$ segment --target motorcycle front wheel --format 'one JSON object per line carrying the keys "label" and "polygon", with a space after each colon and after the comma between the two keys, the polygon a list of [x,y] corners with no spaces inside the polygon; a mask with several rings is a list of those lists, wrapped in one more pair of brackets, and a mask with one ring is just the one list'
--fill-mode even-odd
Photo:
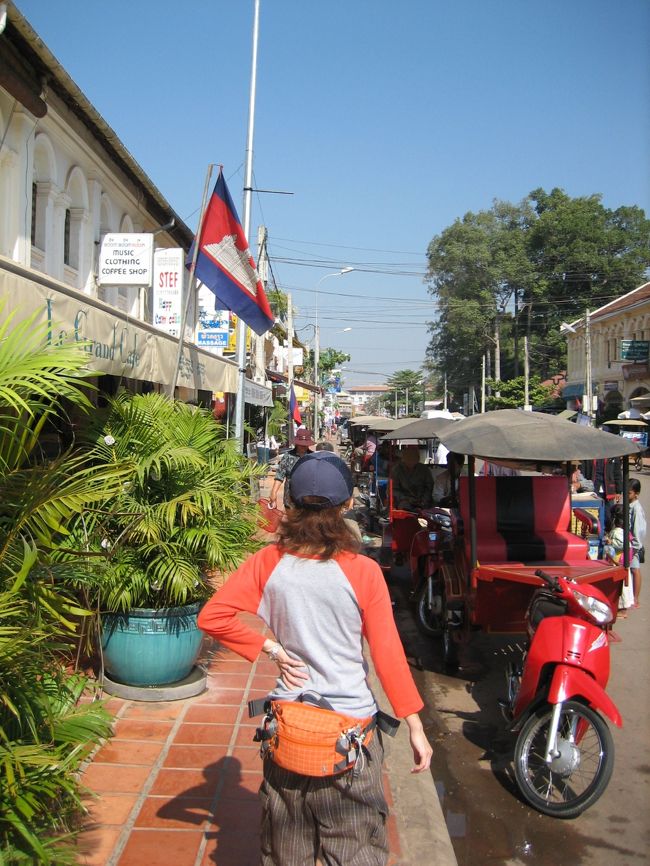
{"label": "motorcycle front wheel", "polygon": [[548,765],[544,757],[553,707],[547,704],[531,715],[522,728],[516,742],[514,767],[517,784],[525,800],[538,811],[551,817],[574,818],[591,806],[603,793],[611,777],[614,761],[614,748],[610,731],[601,716],[589,707],[577,701],[568,701],[563,705],[558,728],[557,755]]}
{"label": "motorcycle front wheel", "polygon": [[[444,585],[441,579],[434,575],[426,578],[415,598],[416,623],[421,632],[430,637],[439,637],[442,633],[445,623],[444,594]],[[426,566],[426,557],[422,558]]]}

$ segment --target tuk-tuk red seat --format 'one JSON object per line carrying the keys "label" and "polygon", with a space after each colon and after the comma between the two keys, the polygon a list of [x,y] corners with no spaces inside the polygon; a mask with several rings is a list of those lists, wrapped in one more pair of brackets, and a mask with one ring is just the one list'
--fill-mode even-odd
{"label": "tuk-tuk red seat", "polygon": [[[558,476],[533,476],[491,477],[476,477],[476,500],[477,558],[480,563],[529,562],[546,562],[550,561],[573,562],[584,561],[588,555],[588,542],[569,531],[571,510],[567,478]],[[461,476],[459,492],[461,515],[463,519],[467,556],[470,557],[470,525],[468,479]]]}

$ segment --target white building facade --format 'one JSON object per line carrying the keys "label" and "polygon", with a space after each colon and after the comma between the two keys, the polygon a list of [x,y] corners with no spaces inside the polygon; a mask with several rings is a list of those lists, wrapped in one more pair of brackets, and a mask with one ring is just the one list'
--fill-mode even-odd
{"label": "white building facade", "polygon": [[[0,37],[3,62],[0,66],[0,301],[0,319],[12,312],[20,318],[35,313],[44,322],[56,312],[61,334],[105,348],[89,352],[89,367],[122,378],[148,382],[160,390],[170,386],[179,342],[153,325],[151,286],[100,286],[98,272],[100,244],[106,234],[151,234],[157,248],[189,250],[193,234],[40,39],[13,3],[8,1],[6,26]],[[237,364],[196,347],[185,348],[182,355],[178,397],[194,400],[199,393],[238,392]],[[271,404],[271,391],[261,386],[249,402]],[[194,342],[194,312],[192,302],[185,339]],[[136,349],[128,365],[121,347],[136,345]]]}
{"label": "white building facade", "polygon": [[[590,313],[589,340],[590,345],[592,390],[602,408],[610,417],[633,406],[631,400],[647,397],[648,409],[650,409],[650,369],[646,343],[650,345],[650,282]],[[587,335],[585,318],[571,324],[576,333],[567,333],[567,382],[562,393],[569,408],[574,408],[586,392],[587,353]]]}

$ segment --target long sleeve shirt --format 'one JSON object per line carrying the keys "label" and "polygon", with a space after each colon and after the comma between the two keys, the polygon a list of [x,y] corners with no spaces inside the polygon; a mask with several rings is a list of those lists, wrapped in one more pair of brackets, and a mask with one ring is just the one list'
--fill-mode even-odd
{"label": "long sleeve shirt", "polygon": [[630,530],[636,542],[635,548],[642,547],[645,543],[647,528],[647,524],[645,512],[639,500],[634,500],[630,505]]}
{"label": "long sleeve shirt", "polygon": [[377,563],[365,556],[346,552],[326,561],[284,553],[275,545],[269,545],[248,559],[201,610],[198,625],[229,648],[251,661],[260,653],[265,637],[239,619],[238,614],[244,611],[260,615],[289,655],[303,661],[308,678],[298,690],[291,690],[279,678],[271,696],[286,700],[295,699],[302,691],[315,691],[328,701],[336,711],[361,718],[371,715],[378,709],[367,681],[368,668],[363,655],[363,638],[367,640],[377,674],[396,715],[402,717],[421,710],[423,704],[412,677],[395,624],[390,599],[383,575]]}

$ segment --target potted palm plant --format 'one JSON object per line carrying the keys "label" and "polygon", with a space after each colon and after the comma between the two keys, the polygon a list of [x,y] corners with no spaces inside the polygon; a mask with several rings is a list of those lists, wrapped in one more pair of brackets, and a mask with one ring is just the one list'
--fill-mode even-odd
{"label": "potted palm plant", "polygon": [[35,316],[17,325],[10,314],[0,326],[0,733],[0,861],[4,863],[34,863],[55,866],[77,862],[73,841],[78,817],[83,811],[78,771],[89,750],[111,734],[110,716],[99,702],[79,702],[88,678],[72,672],[68,663],[79,624],[91,612],[80,608],[76,595],[65,582],[72,569],[78,572],[79,583],[84,579],[83,557],[73,558],[63,567],[56,562],[56,549],[69,538],[74,520],[89,506],[97,506],[117,493],[129,474],[121,467],[96,465],[80,451],[66,451],[49,460],[41,452],[42,434],[48,420],[61,412],[60,397],[77,410],[93,409],[84,387],[86,355],[81,345],[47,345],[46,331],[37,324]]}
{"label": "potted palm plant", "polygon": [[203,638],[195,623],[201,605],[214,590],[212,576],[232,570],[244,556],[258,547],[255,537],[257,510],[251,496],[251,481],[259,471],[237,453],[233,443],[226,440],[210,412],[155,393],[136,395],[122,393],[111,401],[106,418],[94,431],[93,460],[107,469],[131,462],[134,471],[119,493],[92,514],[92,538],[105,553],[106,562],[96,586],[94,601],[101,613],[101,639],[105,666],[111,680],[131,686],[159,686],[183,680],[192,670]]}

